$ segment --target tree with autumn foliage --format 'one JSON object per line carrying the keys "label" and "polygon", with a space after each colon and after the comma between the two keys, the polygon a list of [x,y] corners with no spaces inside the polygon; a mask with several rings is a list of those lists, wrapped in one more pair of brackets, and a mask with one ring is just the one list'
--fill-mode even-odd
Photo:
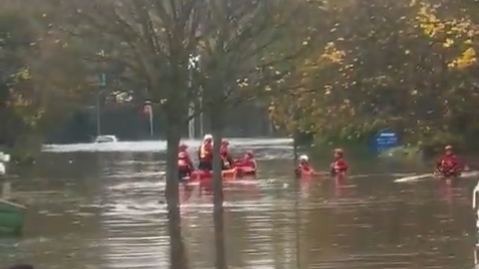
{"label": "tree with autumn foliage", "polygon": [[[71,56],[72,51],[64,48],[58,41],[58,37],[53,36],[48,29],[49,22],[44,14],[40,12],[19,12],[18,6],[13,2],[6,1],[2,3],[0,13],[0,97],[1,101],[0,114],[2,125],[0,129],[0,139],[4,147],[15,148],[14,154],[28,155],[41,147],[43,132],[62,121],[74,108],[81,105],[78,98],[82,91],[85,80],[82,74],[82,65]],[[27,156],[16,156],[22,158]]]}
{"label": "tree with autumn foliage", "polygon": [[354,140],[366,140],[376,130],[387,127],[395,129],[404,137],[404,142],[421,143],[434,140],[438,143],[467,141],[477,133],[479,111],[475,106],[477,95],[477,78],[473,74],[477,68],[475,38],[478,28],[473,22],[473,14],[467,14],[462,7],[452,1],[346,1],[329,4],[326,9],[330,15],[324,18],[329,24],[329,31],[324,31],[323,43],[311,57],[301,63],[296,73],[287,84],[291,89],[288,96],[275,97],[271,109],[273,118],[280,125],[284,125],[290,130],[298,128],[306,132],[312,132],[323,138],[331,137]]}

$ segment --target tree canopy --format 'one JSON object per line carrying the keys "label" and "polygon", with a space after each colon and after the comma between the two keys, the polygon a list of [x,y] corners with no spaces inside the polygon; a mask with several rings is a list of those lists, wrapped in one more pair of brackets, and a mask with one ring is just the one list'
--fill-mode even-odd
{"label": "tree canopy", "polygon": [[76,59],[75,50],[64,46],[57,35],[49,29],[49,22],[46,14],[42,13],[41,9],[34,12],[27,10],[20,11],[19,6],[8,1],[2,3],[0,14],[0,97],[1,101],[0,116],[2,123],[0,130],[0,138],[5,145],[14,146],[22,135],[39,134],[46,128],[50,128],[63,119],[73,107],[77,107],[83,105],[79,98],[83,90],[87,88],[83,74],[83,65]]}
{"label": "tree canopy", "polygon": [[393,128],[404,134],[406,141],[413,142],[428,140],[440,135],[446,140],[453,136],[460,140],[477,133],[479,111],[475,107],[478,92],[476,71],[477,25],[473,22],[479,18],[473,11],[475,6],[460,5],[452,1],[346,1],[331,2],[326,8],[326,13],[330,15],[324,17],[327,25],[322,32],[322,41],[311,56],[299,61],[297,70],[286,83],[290,90],[288,95],[274,97],[271,109],[273,117],[277,123],[292,129],[299,128],[305,132],[312,132],[319,136],[340,136],[347,139],[356,139],[369,135],[372,131],[386,127]]}

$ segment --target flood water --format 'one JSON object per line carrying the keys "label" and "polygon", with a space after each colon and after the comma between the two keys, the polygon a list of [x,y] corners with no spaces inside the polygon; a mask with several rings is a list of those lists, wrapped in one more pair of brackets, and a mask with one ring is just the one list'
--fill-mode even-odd
{"label": "flood water", "polygon": [[[292,175],[291,147],[286,140],[232,140],[234,153],[254,148],[258,155],[260,170],[259,181],[244,181],[226,186],[225,195],[226,253],[230,268],[274,269],[309,268],[379,268],[473,268],[476,237],[475,216],[471,209],[471,191],[477,179],[466,179],[453,187],[430,179],[404,183],[393,182],[403,174],[421,172],[421,166],[386,162],[352,160],[351,178],[345,186],[337,186],[330,179],[302,181],[297,191],[293,183]],[[169,260],[166,207],[158,202],[164,190],[163,167],[164,143],[141,142],[97,147],[91,144],[63,146],[49,146],[42,160],[31,169],[11,178],[16,199],[30,205],[24,237],[0,239],[0,266],[16,262],[28,262],[45,269],[62,268],[80,269],[89,268],[137,268],[148,269],[167,268]],[[214,246],[211,197],[193,192],[190,198],[182,193],[182,221],[184,237],[191,268],[214,268]],[[326,168],[328,164],[319,162],[319,168]],[[191,145],[198,143],[190,140]]]}

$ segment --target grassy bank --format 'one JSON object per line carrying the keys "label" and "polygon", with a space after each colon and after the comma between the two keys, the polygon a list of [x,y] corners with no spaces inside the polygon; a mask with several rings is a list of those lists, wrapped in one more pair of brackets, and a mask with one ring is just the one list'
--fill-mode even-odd
{"label": "grassy bank", "polygon": [[453,135],[445,133],[438,133],[434,135],[423,135],[419,137],[401,137],[404,144],[379,153],[375,152],[371,146],[371,136],[376,132],[370,132],[359,136],[361,139],[348,139],[343,136],[331,136],[328,138],[316,139],[308,141],[310,146],[309,152],[313,155],[320,156],[327,155],[331,155],[334,148],[343,148],[349,156],[354,155],[363,157],[370,156],[377,156],[387,158],[400,158],[405,159],[428,158],[442,154],[446,145],[452,145],[456,152],[464,154],[473,153],[479,151],[479,143],[472,139],[465,139],[463,136]]}
{"label": "grassy bank", "polygon": [[304,151],[310,152],[310,155],[318,158],[331,157],[335,148],[343,148],[345,151],[347,156],[369,159],[380,157],[381,158],[387,158],[408,159],[410,160],[424,157],[424,151],[419,145],[401,145],[379,153],[379,154],[371,148],[370,144],[363,141],[338,141],[334,142],[330,141],[317,141],[309,147],[305,147]]}

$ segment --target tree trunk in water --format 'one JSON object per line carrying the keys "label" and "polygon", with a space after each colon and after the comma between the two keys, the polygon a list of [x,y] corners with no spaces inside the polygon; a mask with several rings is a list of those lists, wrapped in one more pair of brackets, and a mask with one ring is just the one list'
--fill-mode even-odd
{"label": "tree trunk in water", "polygon": [[183,241],[181,229],[181,219],[179,203],[179,196],[178,163],[177,165],[178,157],[178,146],[181,136],[178,125],[173,127],[171,123],[167,131],[167,149],[166,172],[166,186],[165,193],[168,215],[168,229],[170,237],[170,269],[187,269],[188,267],[185,248]]}
{"label": "tree trunk in water", "polygon": [[210,117],[211,121],[212,133],[214,139],[213,158],[213,188],[214,210],[213,214],[214,222],[215,243],[216,257],[215,266],[216,264],[216,269],[226,269],[227,267],[225,253],[224,223],[224,216],[223,204],[224,200],[222,170],[222,160],[220,155],[220,151],[222,136],[222,113],[216,113]]}

